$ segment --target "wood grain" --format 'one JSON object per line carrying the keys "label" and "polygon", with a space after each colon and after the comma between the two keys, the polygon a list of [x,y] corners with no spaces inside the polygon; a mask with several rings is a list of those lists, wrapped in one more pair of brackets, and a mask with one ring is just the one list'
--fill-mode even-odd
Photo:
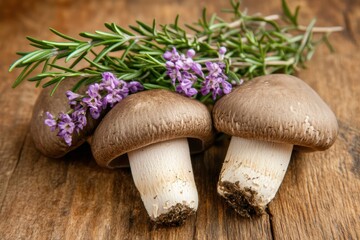
{"label": "wood grain", "polygon": [[[293,239],[360,239],[360,98],[359,69],[360,5],[358,1],[343,1],[337,0],[325,1],[295,0],[289,1],[290,7],[301,6],[301,22],[306,25],[312,16],[317,16],[318,24],[323,26],[340,25],[346,28],[343,32],[330,37],[337,52],[331,54],[325,47],[321,47],[306,69],[298,75],[312,86],[334,111],[339,120],[340,134],[334,146],[327,151],[312,153],[294,153],[284,181],[275,199],[270,205],[266,215],[259,218],[243,219],[233,212],[216,193],[216,183],[228,143],[226,140],[212,147],[207,151],[192,158],[195,177],[200,199],[198,212],[181,227],[173,228],[156,228],[151,224],[132,180],[129,169],[109,170],[98,167],[91,155],[89,146],[85,145],[62,158],[55,160],[44,157],[36,150],[29,134],[31,112],[39,91],[30,83],[26,83],[13,90],[9,87],[19,72],[7,74],[7,68],[16,59],[15,52],[29,50],[25,36],[57,40],[45,29],[52,27],[74,36],[81,31],[102,30],[104,22],[116,22],[124,27],[138,19],[149,23],[155,16],[159,24],[171,22],[176,14],[181,14],[183,23],[195,21],[201,14],[202,7],[206,4],[209,12],[217,11],[228,2],[192,0],[167,1],[163,0],[109,1],[32,0],[28,1],[0,1],[0,48],[2,52],[0,67],[2,78],[0,85],[0,107],[2,111],[0,125],[0,239]],[[280,13],[280,0],[265,4],[261,0],[251,1],[243,1],[250,13],[261,12],[265,14]]]}

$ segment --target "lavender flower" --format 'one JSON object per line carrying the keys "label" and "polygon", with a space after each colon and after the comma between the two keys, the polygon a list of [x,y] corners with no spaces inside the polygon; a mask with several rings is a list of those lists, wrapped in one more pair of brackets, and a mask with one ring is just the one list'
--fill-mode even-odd
{"label": "lavender flower", "polygon": [[134,81],[129,82],[127,85],[128,90],[129,88],[130,93],[135,93],[139,91],[141,91],[145,88],[143,86],[140,82]]}
{"label": "lavender flower", "polygon": [[86,112],[87,109],[80,104],[75,108],[75,110],[71,115],[72,121],[74,122],[75,126],[75,131],[78,133],[85,127],[87,123]]}
{"label": "lavender flower", "polygon": [[174,62],[178,60],[180,57],[180,56],[175,47],[174,46],[171,52],[170,51],[166,51],[163,55],[164,59],[168,61]]}
{"label": "lavender flower", "polygon": [[106,96],[102,99],[103,108],[105,109],[107,106],[109,104],[111,108],[117,103],[127,96],[129,92],[128,86],[126,82],[122,80],[119,80],[119,83],[116,88],[109,88],[108,87]]}
{"label": "lavender flower", "polygon": [[207,62],[205,64],[207,69],[209,72],[209,76],[216,77],[221,77],[228,78],[223,74],[223,70],[225,66],[225,65],[221,63],[217,63]]}
{"label": "lavender flower", "polygon": [[68,145],[70,146],[72,141],[72,135],[75,128],[75,125],[71,118],[68,114],[60,113],[59,118],[58,126],[59,130],[58,136],[63,138],[67,144]]}
{"label": "lavender flower", "polygon": [[86,92],[87,95],[94,98],[100,98],[101,96],[100,92],[101,88],[101,85],[97,84],[99,83],[95,83],[91,85],[90,84],[87,91]]}
{"label": "lavender flower", "polygon": [[219,48],[219,58],[222,62],[223,58],[224,60],[225,54],[227,50],[226,48],[222,46],[222,47]]}
{"label": "lavender flower", "polygon": [[166,64],[167,71],[167,75],[170,77],[172,85],[174,85],[175,87],[176,81],[177,79],[181,79],[181,74],[177,67],[175,67],[175,63],[171,62],[172,61],[167,61]]}
{"label": "lavender flower", "polygon": [[197,89],[192,86],[197,82],[198,78],[203,79],[202,86],[200,90],[202,95],[206,95],[212,91],[212,97],[215,101],[218,95],[219,96],[230,93],[232,89],[232,85],[227,81],[228,77],[224,74],[225,64],[223,61],[227,49],[224,47],[220,47],[218,52],[219,54],[219,62],[206,62],[205,65],[208,72],[206,77],[203,71],[201,64],[194,61],[193,58],[196,53],[193,49],[189,49],[186,54],[179,54],[174,47],[171,51],[167,51],[162,55],[166,61],[166,74],[170,77],[172,85],[175,87],[175,91],[185,96],[192,97],[198,93]]}
{"label": "lavender flower", "polygon": [[79,134],[87,124],[87,119],[86,115],[88,111],[93,119],[97,119],[100,117],[102,110],[106,109],[108,106],[112,107],[131,93],[135,93],[144,89],[141,83],[136,81],[132,81],[128,83],[119,79],[113,74],[109,72],[104,72],[102,75],[102,79],[101,83],[96,83],[89,85],[85,95],[78,94],[68,90],[66,93],[71,109],[68,114],[62,113],[59,114],[57,120],[51,113],[46,112],[45,124],[50,127],[51,131],[59,130],[57,135],[62,138],[63,138],[67,145],[71,147],[73,133],[75,132]]}
{"label": "lavender flower", "polygon": [[196,54],[195,50],[191,49],[190,48],[187,52],[187,57],[192,59],[195,55]]}
{"label": "lavender flower", "polygon": [[69,101],[69,105],[76,105],[78,101],[76,100],[79,100],[82,96],[82,95],[75,93],[69,90],[70,91],[66,91],[66,95]]}
{"label": "lavender flower", "polygon": [[121,101],[124,97],[121,93],[121,90],[119,89],[113,89],[110,91],[108,91],[108,93],[103,99],[103,106],[107,106],[109,104],[111,108],[117,103]]}
{"label": "lavender flower", "polygon": [[91,85],[90,85],[86,93],[89,96],[82,99],[83,104],[84,102],[89,109],[90,113],[90,114],[94,119],[98,119],[100,115],[101,110],[105,108],[106,108],[106,104],[104,105],[102,99],[101,101],[100,89],[100,85],[96,83]]}
{"label": "lavender flower", "polygon": [[116,77],[115,75],[110,72],[105,72],[103,73],[102,74],[102,82],[100,84],[100,88],[101,90],[105,89],[109,91],[110,91],[115,88],[119,86],[120,82]]}
{"label": "lavender flower", "polygon": [[201,65],[193,61],[193,57],[195,56],[196,52],[192,49],[188,49],[186,56],[183,54],[180,55],[174,47],[171,52],[169,51],[165,52],[163,56],[166,61],[167,59],[166,65],[167,71],[167,75],[170,77],[172,85],[175,87],[175,91],[186,96],[191,97],[197,94],[198,91],[193,86],[197,80],[197,75],[202,78],[204,75],[201,69]]}
{"label": "lavender flower", "polygon": [[225,64],[224,64],[220,62],[218,63],[206,62],[205,64],[207,69],[209,73],[205,78],[205,80],[201,89],[201,91],[202,95],[206,95],[210,92],[212,92],[212,96],[213,100],[216,100],[217,96],[222,96],[222,95],[230,93],[232,89],[232,85],[227,81],[228,78],[224,73]]}
{"label": "lavender flower", "polygon": [[51,132],[52,131],[56,131],[55,130],[57,127],[57,122],[54,117],[50,112],[46,112],[47,118],[45,120],[45,124],[50,127]]}
{"label": "lavender flower", "polygon": [[202,70],[202,66],[198,63],[193,63],[191,67],[192,71],[194,71],[194,73],[203,78],[204,78],[204,74]]}
{"label": "lavender flower", "polygon": [[192,87],[193,83],[192,81],[188,79],[184,79],[180,84],[176,86],[176,91],[179,93],[183,93],[185,95],[190,97],[195,95],[199,92],[196,89]]}

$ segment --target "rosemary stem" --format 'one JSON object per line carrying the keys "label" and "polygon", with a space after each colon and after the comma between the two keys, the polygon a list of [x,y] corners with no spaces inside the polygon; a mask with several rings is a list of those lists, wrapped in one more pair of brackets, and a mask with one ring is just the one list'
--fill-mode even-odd
{"label": "rosemary stem", "polygon": [[208,59],[204,59],[196,60],[195,62],[199,63],[212,62],[219,61],[219,58],[206,58]]}
{"label": "rosemary stem", "polygon": [[[273,60],[265,60],[263,64],[265,65],[274,66],[285,66],[293,64],[295,61],[295,59],[293,58],[291,58],[286,61],[277,60],[279,61]],[[235,67],[250,66],[254,65],[255,64],[244,61],[241,61],[237,60],[238,61],[232,61],[231,63],[231,67]],[[236,60],[235,58],[232,60]]]}
{"label": "rosemary stem", "polygon": [[[313,27],[312,32],[315,33],[324,33],[339,32],[344,30],[343,27],[339,26],[333,26],[331,27]],[[297,28],[302,31],[306,31],[306,26],[299,25]]]}

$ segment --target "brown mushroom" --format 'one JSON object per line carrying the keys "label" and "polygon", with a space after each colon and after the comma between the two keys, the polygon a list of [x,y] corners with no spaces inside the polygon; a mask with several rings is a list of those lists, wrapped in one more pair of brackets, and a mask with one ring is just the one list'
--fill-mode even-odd
{"label": "brown mushroom", "polygon": [[[48,111],[56,114],[60,112],[66,112],[70,109],[65,92],[70,89],[81,79],[77,77],[68,77],[58,87],[58,88],[52,96],[51,95],[52,88],[50,87],[44,88],[37,99],[33,111],[30,132],[36,148],[45,156],[55,158],[60,158],[70,151],[78,147],[86,141],[91,135],[94,129],[100,120],[95,120],[90,117],[87,118],[87,126],[78,134],[73,134],[72,146],[68,146],[62,138],[58,137],[56,131],[52,132],[48,126],[44,122],[46,118],[46,112]],[[79,93],[84,93],[86,89],[82,89]]]}
{"label": "brown mushroom", "polygon": [[[127,154],[134,182],[140,193],[143,202],[150,217],[156,224],[173,225],[181,224],[186,218],[197,210],[198,202],[198,196],[194,180],[189,148],[194,152],[202,151],[212,140],[212,125],[211,116],[205,105],[197,101],[166,90],[149,90],[129,96],[117,104],[104,118],[95,131],[91,145],[93,154],[98,164],[105,167],[114,168],[119,164],[118,157]],[[193,143],[188,144],[187,138]]]}
{"label": "brown mushroom", "polygon": [[263,213],[266,206],[274,197],[284,177],[291,155],[293,148],[307,151],[324,150],[330,147],[335,141],[338,131],[338,126],[336,118],[333,112],[311,87],[301,80],[293,76],[277,74],[258,77],[237,88],[233,92],[219,100],[215,105],[213,111],[213,117],[215,128],[219,131],[232,136],[230,144],[223,165],[218,183],[218,193],[222,196],[243,216],[248,216]]}

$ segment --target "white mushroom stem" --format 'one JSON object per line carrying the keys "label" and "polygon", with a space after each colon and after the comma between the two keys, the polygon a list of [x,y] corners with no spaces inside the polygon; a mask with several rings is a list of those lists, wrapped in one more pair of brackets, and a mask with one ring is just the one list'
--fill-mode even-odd
{"label": "white mushroom stem", "polygon": [[194,179],[188,143],[186,138],[182,138],[158,143],[128,153],[131,170],[134,182],[141,195],[142,200],[151,219],[156,222],[160,221],[162,224],[181,223],[188,215],[193,213],[197,210],[198,204],[198,195]]}
{"label": "white mushroom stem", "polygon": [[255,140],[250,140],[237,137],[232,137],[225,160],[223,164],[218,185],[218,193],[227,199],[230,204],[242,215],[246,216],[262,213],[266,206],[274,197],[283,179],[290,160],[293,147],[291,144],[278,143]]}

